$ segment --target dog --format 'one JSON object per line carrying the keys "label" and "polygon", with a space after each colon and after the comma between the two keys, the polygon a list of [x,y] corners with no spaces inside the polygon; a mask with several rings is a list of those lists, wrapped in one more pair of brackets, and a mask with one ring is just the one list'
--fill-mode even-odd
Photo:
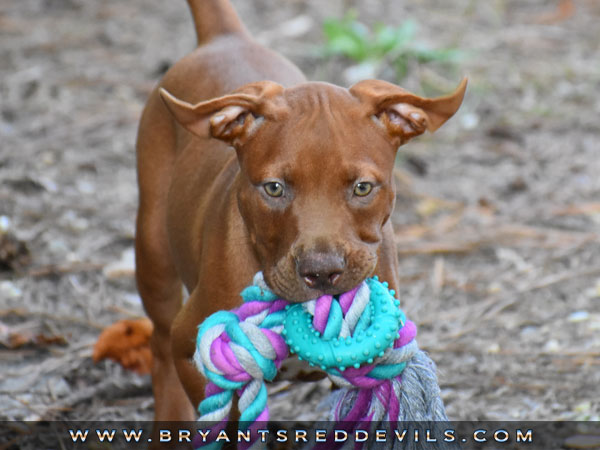
{"label": "dog", "polygon": [[[348,89],[321,82],[307,82],[300,70],[287,60],[254,41],[227,0],[188,0],[198,36],[198,48],[173,65],[151,94],[142,115],[137,140],[137,168],[139,188],[139,205],[136,227],[136,281],[146,311],[153,324],[151,346],[153,358],[152,377],[156,421],[194,421],[197,407],[204,394],[204,379],[192,362],[198,325],[211,313],[240,305],[240,293],[260,270],[267,284],[277,295],[292,302],[303,302],[325,294],[336,295],[354,288],[364,279],[375,274],[398,290],[398,263],[390,217],[395,201],[393,170],[397,148],[427,130],[435,131],[459,109],[466,89],[465,79],[453,94],[432,100],[414,95],[393,84],[376,80],[361,81]],[[190,296],[184,304],[182,285]]]}

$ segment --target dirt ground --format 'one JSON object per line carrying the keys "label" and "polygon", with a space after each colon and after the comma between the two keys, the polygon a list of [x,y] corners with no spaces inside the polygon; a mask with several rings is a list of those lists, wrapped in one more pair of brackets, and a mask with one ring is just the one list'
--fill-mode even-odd
{"label": "dirt ground", "polygon": [[[398,162],[398,200],[394,218],[399,245],[402,306],[419,327],[419,343],[436,362],[448,415],[454,420],[600,420],[600,55],[600,5],[593,0],[578,0],[574,11],[556,9],[560,0],[451,0],[390,1],[240,0],[234,2],[247,26],[263,42],[296,62],[311,79],[346,84],[345,70],[353,63],[342,58],[323,59],[316,50],[323,42],[322,21],[330,16],[339,18],[353,5],[364,23],[398,24],[409,17],[419,24],[418,41],[432,48],[454,47],[465,53],[462,61],[449,68],[414,64],[401,84],[420,94],[426,85],[449,92],[465,74],[470,80],[466,100],[458,115],[434,135],[423,136],[402,149]],[[194,47],[195,37],[185,2],[152,0],[3,0],[0,9],[0,226],[3,249],[0,258],[0,419],[151,419],[153,406],[149,376],[138,376],[107,360],[94,366],[90,356],[99,331],[116,320],[144,314],[133,281],[132,249],[137,196],[134,146],[137,123],[147,95],[168,66]],[[272,417],[309,419],[328,385],[276,386],[271,399]],[[380,75],[395,82],[393,72]]]}

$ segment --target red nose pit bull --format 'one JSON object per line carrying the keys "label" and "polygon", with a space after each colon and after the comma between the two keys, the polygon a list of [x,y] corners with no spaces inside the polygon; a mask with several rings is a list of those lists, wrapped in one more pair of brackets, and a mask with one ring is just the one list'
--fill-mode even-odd
{"label": "red nose pit bull", "polygon": [[[297,302],[348,291],[375,273],[397,290],[397,259],[390,216],[394,205],[395,192],[392,174],[397,148],[415,136],[437,129],[459,109],[466,87],[466,80],[449,96],[433,99],[421,98],[385,81],[365,80],[347,89],[325,83],[307,82],[301,72],[288,61],[253,41],[227,0],[188,0],[195,23],[200,46],[173,66],[150,97],[141,118],[137,146],[140,197],[136,236],[137,284],[147,312],[154,325],[151,343],[153,355],[152,373],[156,420],[195,420],[195,409],[203,397],[204,378],[192,364],[197,327],[209,314],[239,305],[241,292],[261,270],[269,287],[284,299]],[[188,289],[189,299],[182,303],[182,284]]]}

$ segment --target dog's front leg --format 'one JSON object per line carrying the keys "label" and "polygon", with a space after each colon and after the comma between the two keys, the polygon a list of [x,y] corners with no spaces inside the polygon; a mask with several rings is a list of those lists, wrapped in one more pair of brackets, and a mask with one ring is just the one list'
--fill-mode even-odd
{"label": "dog's front leg", "polygon": [[188,300],[175,318],[171,330],[171,349],[176,370],[180,381],[189,399],[196,410],[204,397],[205,381],[204,377],[195,366],[193,362],[193,358],[196,348],[196,339],[198,326],[205,317],[198,317],[194,303],[198,301],[198,294],[193,291]]}

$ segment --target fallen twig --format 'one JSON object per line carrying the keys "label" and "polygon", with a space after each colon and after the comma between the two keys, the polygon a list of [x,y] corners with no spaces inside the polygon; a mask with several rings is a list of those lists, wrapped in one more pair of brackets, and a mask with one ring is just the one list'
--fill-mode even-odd
{"label": "fallen twig", "polygon": [[91,386],[85,387],[58,401],[51,405],[46,406],[38,413],[36,418],[31,418],[31,420],[50,420],[54,412],[69,410],[80,403],[88,401],[93,398],[108,398],[117,397],[121,398],[125,394],[130,395],[144,393],[150,389],[149,384],[145,379],[137,378],[132,378],[119,382],[112,378],[105,379],[98,384]]}
{"label": "fallen twig", "polygon": [[409,229],[409,233],[404,234],[401,228],[396,234],[396,239],[399,255],[403,256],[423,254],[461,254],[470,253],[483,247],[503,245],[512,247],[529,246],[546,249],[559,248],[587,242],[600,242],[600,234],[571,231],[549,228],[543,228],[517,224],[501,224],[487,227],[483,230],[470,228],[460,228],[449,234],[442,230],[436,230],[435,226],[421,229],[417,232]]}
{"label": "fallen twig", "polygon": [[600,274],[600,266],[593,266],[595,267],[577,271],[570,270],[547,276],[538,282],[506,293],[495,294],[486,298],[474,305],[468,305],[468,313],[462,308],[446,319],[452,320],[453,317],[468,317],[470,323],[475,324],[469,327],[461,327],[453,333],[448,334],[442,339],[455,339],[476,330],[485,322],[493,318],[502,311],[522,300],[522,295],[528,293],[541,289],[547,288],[558,283],[578,278],[597,275]]}
{"label": "fallen twig", "polygon": [[66,274],[83,272],[101,270],[104,266],[104,264],[79,262],[67,265],[60,265],[50,264],[33,268],[26,272],[27,277],[38,277],[57,276],[61,276]]}

